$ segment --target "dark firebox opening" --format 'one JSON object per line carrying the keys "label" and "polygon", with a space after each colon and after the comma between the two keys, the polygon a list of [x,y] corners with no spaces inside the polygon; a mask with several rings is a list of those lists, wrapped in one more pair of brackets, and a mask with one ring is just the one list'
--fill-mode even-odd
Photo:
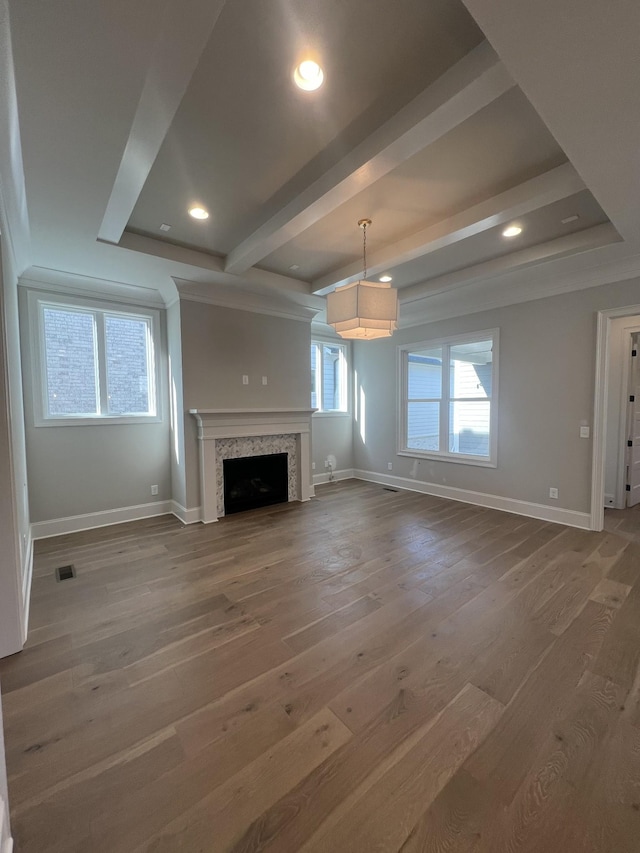
{"label": "dark firebox opening", "polygon": [[223,460],[224,492],[225,515],[288,501],[288,453],[278,453],[265,455]]}

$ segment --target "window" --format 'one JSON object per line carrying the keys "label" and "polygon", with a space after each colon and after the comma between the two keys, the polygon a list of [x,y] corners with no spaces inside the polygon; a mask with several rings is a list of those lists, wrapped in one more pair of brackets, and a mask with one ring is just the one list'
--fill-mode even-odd
{"label": "window", "polygon": [[144,314],[124,309],[112,310],[34,298],[38,325],[37,343],[41,368],[41,405],[37,407],[37,420],[42,422],[113,420],[153,418],[157,415],[156,396],[156,372],[154,354],[154,331],[158,320],[154,312]]}
{"label": "window", "polygon": [[494,330],[473,335],[399,347],[401,374],[401,416],[399,452],[404,455],[432,458],[444,457],[448,460],[483,465],[495,465],[496,453],[497,357],[498,331]]}
{"label": "window", "polygon": [[347,373],[346,346],[342,344],[311,341],[311,361],[312,383],[311,406],[322,413],[347,413]]}

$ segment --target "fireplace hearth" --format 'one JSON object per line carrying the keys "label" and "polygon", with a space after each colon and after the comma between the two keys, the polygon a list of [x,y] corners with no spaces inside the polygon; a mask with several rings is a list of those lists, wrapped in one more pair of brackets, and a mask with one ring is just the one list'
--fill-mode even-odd
{"label": "fireplace hearth", "polygon": [[226,515],[288,501],[288,453],[276,453],[255,456],[227,459],[223,460],[224,498],[224,511]]}

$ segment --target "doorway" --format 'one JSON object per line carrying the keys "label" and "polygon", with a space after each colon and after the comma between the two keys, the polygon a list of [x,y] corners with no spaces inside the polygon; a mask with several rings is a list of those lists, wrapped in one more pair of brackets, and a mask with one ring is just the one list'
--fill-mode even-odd
{"label": "doorway", "polygon": [[[633,494],[640,500],[640,352],[636,346],[637,356],[632,358],[633,344],[640,336],[640,305],[599,312],[597,316],[596,374],[595,381],[593,439],[591,513],[591,530],[602,530],[604,526],[605,506],[622,510],[627,504],[627,485],[632,485],[632,480],[627,479],[627,465],[631,476],[637,480],[637,489]],[[639,400],[639,406],[630,410],[632,396]],[[637,435],[637,446],[628,447],[628,441],[634,441],[633,434]],[[637,393],[632,393],[629,389],[632,382],[638,387]]]}

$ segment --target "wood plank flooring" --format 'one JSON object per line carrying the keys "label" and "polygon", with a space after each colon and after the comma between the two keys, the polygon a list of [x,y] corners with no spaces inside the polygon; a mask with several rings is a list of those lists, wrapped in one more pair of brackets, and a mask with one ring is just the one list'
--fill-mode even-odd
{"label": "wood plank flooring", "polygon": [[640,542],[640,504],[630,508],[620,509],[605,508],[604,521],[605,530],[612,532],[636,542]]}
{"label": "wood plank flooring", "polygon": [[[0,662],[13,827],[17,853],[201,853],[269,851],[273,853],[418,853],[579,853],[637,853],[640,849],[640,544],[615,532],[592,533],[371,484],[352,481],[319,487],[316,500],[232,516],[215,525],[184,527],[170,516],[37,542],[29,640],[23,653]],[[72,563],[77,578],[56,584],[54,569]]]}

